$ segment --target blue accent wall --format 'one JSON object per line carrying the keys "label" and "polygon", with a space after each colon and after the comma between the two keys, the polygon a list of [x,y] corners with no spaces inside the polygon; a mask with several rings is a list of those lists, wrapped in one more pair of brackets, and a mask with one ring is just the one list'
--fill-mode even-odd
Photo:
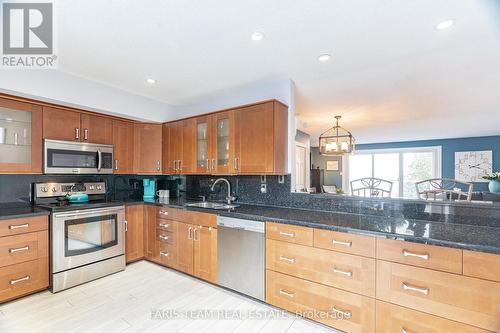
{"label": "blue accent wall", "polygon": [[[422,147],[433,146],[442,146],[442,177],[447,178],[455,178],[455,152],[466,151],[472,151],[493,150],[493,171],[500,171],[500,136],[488,136],[486,137],[477,137],[465,138],[430,140],[398,142],[386,143],[362,144],[355,145],[357,150],[379,149],[402,148]],[[488,183],[476,183],[474,187],[476,191],[488,191]]]}

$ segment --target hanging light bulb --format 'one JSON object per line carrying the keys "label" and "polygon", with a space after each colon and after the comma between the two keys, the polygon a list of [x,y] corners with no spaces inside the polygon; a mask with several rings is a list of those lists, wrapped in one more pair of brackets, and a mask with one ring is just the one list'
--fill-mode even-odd
{"label": "hanging light bulb", "polygon": [[354,152],[355,148],[355,139],[351,133],[339,125],[339,119],[341,119],[341,116],[335,116],[336,121],[336,125],[323,133],[319,136],[319,140],[320,154],[327,156],[337,156]]}

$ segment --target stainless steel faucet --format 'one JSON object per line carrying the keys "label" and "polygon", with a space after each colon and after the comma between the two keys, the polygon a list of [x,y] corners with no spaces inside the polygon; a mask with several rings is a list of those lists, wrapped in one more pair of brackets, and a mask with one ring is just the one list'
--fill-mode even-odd
{"label": "stainless steel faucet", "polygon": [[215,180],[211,187],[211,191],[214,191],[215,185],[220,182],[224,181],[227,185],[228,190],[228,194],[226,198],[227,203],[229,204],[233,203],[231,202],[237,199],[235,197],[231,195],[231,185],[229,181],[227,179],[223,178],[219,178]]}

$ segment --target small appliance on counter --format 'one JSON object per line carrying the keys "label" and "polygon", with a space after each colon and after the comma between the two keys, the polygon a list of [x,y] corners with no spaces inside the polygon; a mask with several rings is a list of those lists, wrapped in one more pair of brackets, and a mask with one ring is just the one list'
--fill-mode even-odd
{"label": "small appliance on counter", "polygon": [[144,201],[150,201],[155,199],[156,191],[156,182],[155,180],[147,179],[143,179],[143,186],[144,190],[143,197]]}

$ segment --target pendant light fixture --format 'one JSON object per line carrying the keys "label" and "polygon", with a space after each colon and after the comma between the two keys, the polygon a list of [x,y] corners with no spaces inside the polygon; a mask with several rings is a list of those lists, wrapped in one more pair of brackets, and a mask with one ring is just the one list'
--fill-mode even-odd
{"label": "pendant light fixture", "polygon": [[353,153],[355,150],[355,139],[351,133],[344,128],[338,125],[341,118],[341,116],[335,116],[336,121],[336,125],[323,133],[319,137],[319,151],[321,155],[330,156],[340,156],[346,154]]}

